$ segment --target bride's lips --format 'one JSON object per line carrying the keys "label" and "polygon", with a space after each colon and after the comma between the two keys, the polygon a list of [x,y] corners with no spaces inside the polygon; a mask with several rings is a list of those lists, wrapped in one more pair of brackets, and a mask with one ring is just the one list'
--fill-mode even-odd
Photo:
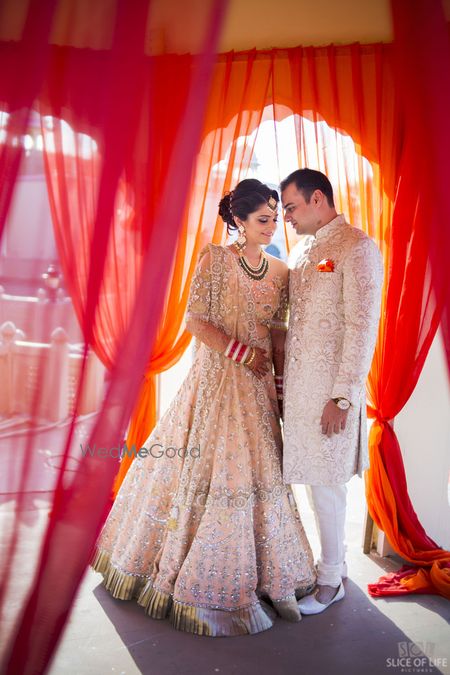
{"label": "bride's lips", "polygon": [[266,233],[262,233],[262,236],[269,237],[267,238],[272,238],[273,234],[273,233],[268,234]]}

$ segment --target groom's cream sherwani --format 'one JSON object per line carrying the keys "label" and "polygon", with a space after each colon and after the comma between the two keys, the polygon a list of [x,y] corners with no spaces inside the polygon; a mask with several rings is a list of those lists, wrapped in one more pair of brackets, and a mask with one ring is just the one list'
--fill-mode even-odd
{"label": "groom's cream sherwani", "polygon": [[[368,466],[365,382],[370,368],[378,329],[383,271],[381,255],[376,245],[364,232],[346,223],[341,214],[319,230],[308,249],[299,259],[290,274],[290,315],[286,346],[284,381],[284,437],[283,470],[285,483],[303,483],[311,485],[345,484],[355,473],[359,473]],[[345,431],[328,437],[322,433],[320,422],[324,406],[330,398],[346,397],[351,403]],[[318,264],[324,260],[330,261],[334,271],[319,271]]]}

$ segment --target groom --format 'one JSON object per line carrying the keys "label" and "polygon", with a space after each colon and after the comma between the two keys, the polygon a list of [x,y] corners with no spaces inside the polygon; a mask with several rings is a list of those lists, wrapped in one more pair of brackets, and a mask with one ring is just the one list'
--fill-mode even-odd
{"label": "groom", "polygon": [[282,200],[286,219],[299,234],[311,235],[310,245],[297,261],[290,277],[290,314],[284,374],[284,439],[283,466],[284,482],[294,484],[306,484],[313,505],[321,543],[321,553],[317,568],[317,587],[313,593],[299,601],[302,614],[318,614],[345,595],[342,577],[346,575],[344,535],[346,503],[346,484],[350,478],[368,467],[365,383],[371,364],[378,328],[383,270],[381,254],[373,241],[361,230],[348,224],[343,216],[336,212],[331,184],[327,177],[319,171],[302,169],[291,173],[281,184]]}

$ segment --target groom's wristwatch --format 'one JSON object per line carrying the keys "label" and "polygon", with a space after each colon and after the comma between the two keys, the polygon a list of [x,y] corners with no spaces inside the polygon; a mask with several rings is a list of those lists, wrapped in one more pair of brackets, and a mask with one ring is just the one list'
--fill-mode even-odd
{"label": "groom's wristwatch", "polygon": [[334,398],[332,399],[338,407],[342,410],[347,410],[350,408],[351,404],[348,400],[343,397],[338,397],[340,398]]}

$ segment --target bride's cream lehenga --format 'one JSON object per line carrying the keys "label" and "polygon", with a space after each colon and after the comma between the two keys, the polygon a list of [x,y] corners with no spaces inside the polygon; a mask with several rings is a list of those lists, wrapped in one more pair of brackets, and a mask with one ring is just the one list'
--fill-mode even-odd
{"label": "bride's cream lehenga", "polygon": [[[290,487],[283,484],[281,469],[282,440],[273,374],[269,372],[261,381],[245,366],[233,362],[218,351],[232,337],[272,353],[270,328],[285,328],[287,320],[287,290],[279,276],[256,281],[246,275],[230,248],[209,244],[203,249],[192,283],[188,305],[187,324],[197,338],[193,364],[172,403],[144,444],[151,454],[133,461],[99,538],[91,566],[104,575],[104,584],[115,598],[136,600],[153,619],[169,617],[176,629],[212,636],[227,636],[260,632],[273,626],[261,595],[277,601],[308,591],[315,581],[312,553],[302,525]],[[177,454],[168,448],[185,449]]]}

